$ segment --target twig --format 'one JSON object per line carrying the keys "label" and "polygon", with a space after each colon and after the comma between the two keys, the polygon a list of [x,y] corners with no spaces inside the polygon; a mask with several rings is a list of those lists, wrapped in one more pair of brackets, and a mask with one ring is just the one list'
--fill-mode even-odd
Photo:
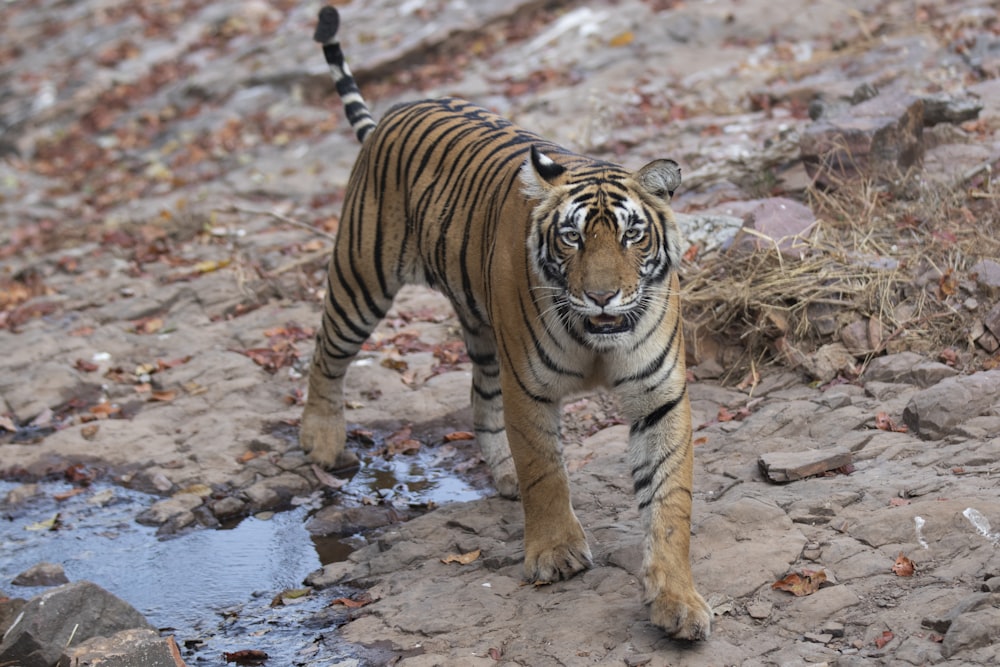
{"label": "twig", "polygon": [[296,259],[270,272],[270,276],[276,276],[297,268],[303,265],[308,264],[319,259],[328,258],[332,251],[329,248],[317,251]]}
{"label": "twig", "polygon": [[275,210],[262,210],[231,204],[228,209],[214,209],[218,210],[232,212],[238,212],[256,215],[263,215],[270,216],[282,222],[305,229],[317,235],[324,237],[333,241],[336,237],[331,234],[306,223],[287,216]]}

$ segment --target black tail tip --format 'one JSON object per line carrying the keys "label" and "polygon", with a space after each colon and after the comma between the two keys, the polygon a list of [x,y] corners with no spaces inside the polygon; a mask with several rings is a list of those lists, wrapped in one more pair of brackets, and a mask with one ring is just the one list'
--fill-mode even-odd
{"label": "black tail tip", "polygon": [[318,17],[318,22],[314,34],[314,40],[321,44],[325,44],[331,41],[336,34],[339,27],[339,14],[335,7],[331,6],[323,6],[319,12]]}

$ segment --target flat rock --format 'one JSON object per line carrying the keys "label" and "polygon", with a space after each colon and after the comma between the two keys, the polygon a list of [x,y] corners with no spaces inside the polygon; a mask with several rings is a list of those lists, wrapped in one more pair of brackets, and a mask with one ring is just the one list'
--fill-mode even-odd
{"label": "flat rock", "polygon": [[768,480],[778,483],[788,482],[802,479],[840,468],[852,464],[852,452],[842,448],[833,448],[829,450],[810,450],[795,452],[772,452],[761,454],[758,461],[761,470]]}
{"label": "flat rock", "polygon": [[941,649],[941,653],[946,659],[962,652],[990,645],[1000,636],[1000,609],[995,606],[962,614],[955,619],[944,638]]}
{"label": "flat rock", "polygon": [[808,240],[815,228],[816,216],[808,207],[797,201],[780,197],[761,200],[745,214],[742,226],[733,239],[731,248],[736,249],[772,250],[776,249],[787,257],[800,258],[808,249]]}

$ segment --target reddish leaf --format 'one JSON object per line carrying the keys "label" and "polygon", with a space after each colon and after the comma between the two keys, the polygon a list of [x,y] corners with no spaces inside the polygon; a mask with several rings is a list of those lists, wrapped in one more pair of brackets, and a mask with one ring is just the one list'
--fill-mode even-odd
{"label": "reddish leaf", "polygon": [[904,424],[897,424],[894,420],[890,418],[888,414],[884,412],[878,412],[875,417],[875,425],[877,429],[891,432],[906,433],[908,432],[908,427]]}
{"label": "reddish leaf", "polygon": [[800,573],[791,573],[782,579],[772,584],[772,589],[789,592],[796,596],[804,596],[813,594],[819,589],[820,585],[826,581],[826,575],[824,570],[816,571],[804,570]]}
{"label": "reddish leaf", "polygon": [[470,552],[459,554],[451,554],[441,559],[441,562],[446,564],[455,563],[466,565],[472,563],[480,557],[481,553],[481,549],[477,549]]}
{"label": "reddish leaf", "polygon": [[351,609],[360,608],[370,604],[374,601],[368,592],[363,592],[355,599],[344,597],[337,598],[332,601],[330,605],[341,605]]}
{"label": "reddish leaf", "polygon": [[87,361],[83,359],[77,359],[74,366],[78,370],[85,372],[94,372],[98,370],[99,366],[96,364]]}
{"label": "reddish leaf", "polygon": [[900,552],[894,564],[891,569],[898,576],[905,577],[914,576],[916,564],[907,557],[901,552]]}
{"label": "reddish leaf", "polygon": [[881,636],[877,637],[874,642],[877,648],[880,649],[884,648],[887,644],[893,640],[894,634],[890,631],[884,631]]}
{"label": "reddish leaf", "polygon": [[234,652],[224,652],[223,656],[226,663],[232,662],[241,665],[259,665],[266,661],[269,657],[266,652],[258,650],[241,650]]}
{"label": "reddish leaf", "polygon": [[471,440],[475,439],[475,434],[467,431],[456,431],[446,434],[443,438],[445,442],[451,442],[463,440]]}

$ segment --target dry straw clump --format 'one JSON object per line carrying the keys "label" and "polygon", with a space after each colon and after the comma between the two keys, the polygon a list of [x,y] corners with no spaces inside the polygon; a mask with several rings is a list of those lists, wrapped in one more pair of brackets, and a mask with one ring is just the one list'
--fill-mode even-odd
{"label": "dry straw clump", "polygon": [[966,365],[981,366],[985,358],[970,338],[971,322],[1000,295],[982,294],[970,269],[981,259],[1000,259],[1000,204],[988,171],[949,185],[909,176],[887,185],[868,180],[845,183],[833,189],[812,188],[805,198],[819,220],[815,233],[798,245],[802,251],[797,258],[782,256],[777,247],[752,251],[736,248],[701,258],[685,267],[682,291],[687,319],[696,336],[710,336],[725,345],[742,347],[741,357],[726,364],[729,379],[740,379],[753,364],[776,359],[787,361],[787,345],[809,352],[826,343],[838,341],[845,325],[863,320],[874,324],[871,349],[858,359],[859,367],[874,355],[908,349],[934,355],[947,348],[965,357]]}

